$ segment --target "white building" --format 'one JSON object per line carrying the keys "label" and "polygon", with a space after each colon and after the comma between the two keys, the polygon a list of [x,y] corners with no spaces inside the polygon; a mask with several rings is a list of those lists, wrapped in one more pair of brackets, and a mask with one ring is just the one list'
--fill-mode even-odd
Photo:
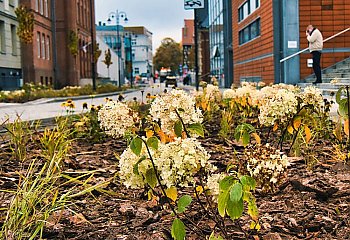
{"label": "white building", "polygon": [[149,78],[153,71],[152,36],[153,34],[143,26],[138,26],[136,27],[125,27],[125,31],[131,35],[132,51],[133,76],[140,76],[147,75]]}
{"label": "white building", "polygon": [[13,89],[18,88],[21,84],[22,75],[21,66],[21,57],[20,44],[17,35],[18,22],[17,22],[15,13],[15,9],[18,5],[18,0],[0,0],[0,89]]}
{"label": "white building", "polygon": [[[101,51],[101,55],[97,63],[97,69],[98,77],[101,78],[107,79],[108,78],[112,81],[116,81],[116,84],[118,84],[118,76],[119,72],[118,67],[118,55],[106,44],[104,40],[101,36],[97,36],[96,39],[97,42]],[[108,70],[106,63],[104,63],[105,57],[105,55],[109,48],[111,55],[111,60],[112,64],[110,65]]]}

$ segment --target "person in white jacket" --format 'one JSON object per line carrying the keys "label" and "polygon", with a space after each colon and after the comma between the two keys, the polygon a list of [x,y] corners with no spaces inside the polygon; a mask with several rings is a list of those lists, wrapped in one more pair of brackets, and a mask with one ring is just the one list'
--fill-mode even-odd
{"label": "person in white jacket", "polygon": [[321,32],[316,28],[312,25],[308,25],[306,32],[307,39],[309,43],[309,49],[312,55],[313,59],[313,69],[316,76],[316,80],[315,84],[320,83],[322,83],[322,77],[320,61],[321,61],[321,57],[323,46],[323,37]]}

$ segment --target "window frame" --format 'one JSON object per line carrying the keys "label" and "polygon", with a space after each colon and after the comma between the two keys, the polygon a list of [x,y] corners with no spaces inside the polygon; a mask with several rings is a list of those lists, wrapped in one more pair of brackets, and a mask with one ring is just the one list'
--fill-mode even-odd
{"label": "window frame", "polygon": [[[240,30],[238,36],[238,40],[239,46],[241,46],[252,41],[261,36],[261,20],[260,16],[259,16]],[[256,33],[253,37],[252,30],[252,26],[255,26],[256,28]],[[246,36],[248,37],[246,40]]]}

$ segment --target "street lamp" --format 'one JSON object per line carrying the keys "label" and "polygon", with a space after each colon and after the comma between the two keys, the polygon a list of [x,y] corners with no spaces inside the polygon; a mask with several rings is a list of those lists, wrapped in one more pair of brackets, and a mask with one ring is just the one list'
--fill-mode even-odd
{"label": "street lamp", "polygon": [[120,37],[120,28],[119,30],[120,22],[120,18],[122,18],[126,24],[127,20],[128,22],[127,14],[123,11],[119,11],[117,10],[114,12],[109,13],[109,17],[107,21],[110,24],[112,20],[110,19],[115,18],[116,20],[117,38],[117,46],[118,64],[118,84],[120,88],[121,86],[121,76],[120,72],[121,64],[121,51],[122,43]]}

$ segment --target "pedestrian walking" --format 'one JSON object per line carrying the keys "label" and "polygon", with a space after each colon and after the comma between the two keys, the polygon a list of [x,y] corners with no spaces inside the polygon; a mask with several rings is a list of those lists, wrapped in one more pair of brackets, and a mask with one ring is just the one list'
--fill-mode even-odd
{"label": "pedestrian walking", "polygon": [[309,43],[309,49],[312,55],[313,63],[313,68],[316,78],[316,82],[313,84],[322,83],[321,63],[320,65],[323,46],[323,37],[321,31],[316,28],[312,25],[308,25],[306,32],[307,39]]}

